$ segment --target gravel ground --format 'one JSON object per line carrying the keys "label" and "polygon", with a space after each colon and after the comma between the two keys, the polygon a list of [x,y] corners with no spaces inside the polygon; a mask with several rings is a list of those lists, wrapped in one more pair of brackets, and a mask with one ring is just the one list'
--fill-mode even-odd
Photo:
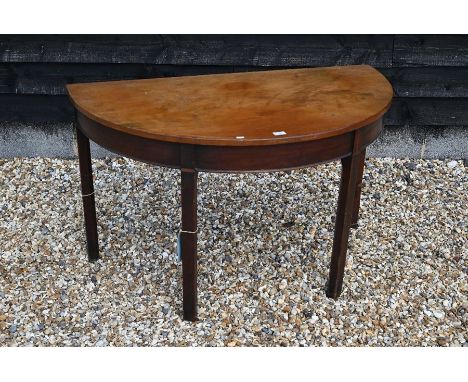
{"label": "gravel ground", "polygon": [[467,346],[468,303],[467,298],[467,242],[468,172],[461,161],[370,159],[366,162],[360,225],[351,235],[344,290],[338,302],[326,298],[324,292],[329,263],[340,168],[336,162],[308,169],[268,174],[201,174],[199,181],[199,322],[192,324],[181,321],[181,266],[176,257],[176,233],[179,228],[179,172],[174,170],[156,168],[126,159],[95,160],[96,190],[102,261],[87,263],[77,161],[50,159],[0,160],[0,344],[6,346],[49,345],[82,346],[176,345],[211,346],[295,346],[300,345]]}

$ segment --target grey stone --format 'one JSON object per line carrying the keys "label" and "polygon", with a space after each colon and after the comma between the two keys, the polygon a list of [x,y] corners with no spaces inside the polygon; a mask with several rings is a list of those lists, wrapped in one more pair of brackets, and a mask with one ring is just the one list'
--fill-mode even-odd
{"label": "grey stone", "polygon": [[262,332],[266,334],[271,335],[274,333],[270,328],[264,327],[261,330]]}

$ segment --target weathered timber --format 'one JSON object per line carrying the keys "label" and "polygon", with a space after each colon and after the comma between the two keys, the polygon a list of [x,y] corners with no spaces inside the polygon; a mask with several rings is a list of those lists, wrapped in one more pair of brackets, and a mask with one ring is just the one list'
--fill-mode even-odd
{"label": "weathered timber", "polygon": [[413,125],[436,126],[464,126],[468,125],[468,98],[395,98],[393,102],[392,107],[384,120],[385,125]]}
{"label": "weathered timber", "polygon": [[138,79],[210,74],[281,69],[288,69],[284,67],[267,67],[219,65],[215,66],[199,65],[161,65],[139,64],[72,64],[50,63],[0,63],[0,93],[58,95],[66,94],[65,84],[104,81]]}
{"label": "weathered timber", "polygon": [[393,66],[468,66],[468,35],[395,35],[393,62]]}
{"label": "weathered timber", "polygon": [[18,122],[38,124],[60,122],[73,122],[73,108],[66,96],[28,95],[0,94],[0,120],[2,123],[11,122]]}
{"label": "weathered timber", "polygon": [[[163,65],[133,64],[85,64],[29,63],[2,63],[0,67],[0,94],[34,94],[57,95],[66,94],[65,84],[72,83],[167,77],[176,77],[180,76],[267,70],[280,70],[287,69],[287,67],[237,66]],[[418,68],[404,67],[402,68],[385,68],[379,69],[391,83],[397,97],[468,97],[468,67],[428,67]]]}
{"label": "weathered timber", "polygon": [[2,35],[0,39],[0,62],[103,63],[136,63],[192,65],[244,65],[267,66],[286,66],[291,67],[367,64],[377,67],[391,67],[393,39],[393,35],[141,35],[119,36],[105,35],[97,36],[75,35]]}
{"label": "weathered timber", "polygon": [[466,67],[421,67],[417,68],[411,67],[389,68],[380,70],[392,84],[396,97],[429,97],[433,98],[440,97],[468,97],[468,66]]}

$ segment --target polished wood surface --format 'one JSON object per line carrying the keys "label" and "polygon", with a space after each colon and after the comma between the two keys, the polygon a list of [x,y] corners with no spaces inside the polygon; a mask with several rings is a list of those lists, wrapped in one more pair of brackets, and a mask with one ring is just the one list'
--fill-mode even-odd
{"label": "polished wood surface", "polygon": [[239,146],[257,146],[310,141],[341,135],[368,125],[381,117],[389,107],[393,92],[389,83],[377,70],[365,65],[336,67],[297,69],[240,73],[104,82],[85,84],[73,84],[67,86],[70,97],[77,110],[86,117],[102,125],[130,135],[161,141],[200,145]]}

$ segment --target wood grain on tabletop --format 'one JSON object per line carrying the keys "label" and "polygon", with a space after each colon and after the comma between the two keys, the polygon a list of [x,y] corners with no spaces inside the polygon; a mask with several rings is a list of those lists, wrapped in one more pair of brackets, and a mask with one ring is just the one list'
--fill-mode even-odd
{"label": "wood grain on tabletop", "polygon": [[92,83],[67,85],[73,105],[84,115],[104,125],[130,134],[158,140],[194,144],[221,145],[266,145],[313,140],[339,135],[364,126],[380,118],[390,105],[393,93],[392,87],[382,74],[368,65],[345,66],[237,73]]}

